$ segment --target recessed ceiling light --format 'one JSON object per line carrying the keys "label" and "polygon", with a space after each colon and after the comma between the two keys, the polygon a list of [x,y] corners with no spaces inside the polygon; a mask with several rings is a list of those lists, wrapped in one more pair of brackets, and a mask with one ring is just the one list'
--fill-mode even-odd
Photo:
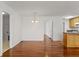
{"label": "recessed ceiling light", "polygon": [[4,10],[2,13],[3,14],[5,14]]}
{"label": "recessed ceiling light", "polygon": [[70,19],[76,17],[74,16],[69,16],[65,17],[65,19]]}

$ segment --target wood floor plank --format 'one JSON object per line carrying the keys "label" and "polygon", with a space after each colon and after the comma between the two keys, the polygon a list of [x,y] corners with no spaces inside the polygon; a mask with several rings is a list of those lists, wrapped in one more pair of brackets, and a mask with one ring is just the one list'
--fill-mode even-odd
{"label": "wood floor plank", "polygon": [[79,58],[79,48],[64,48],[63,46],[63,42],[61,41],[53,41],[47,36],[45,36],[45,40],[43,41],[23,41],[21,42],[17,45],[11,49],[7,50],[4,54],[3,52],[3,57],[65,57],[63,56],[68,57],[72,57],[70,56],[74,57],[78,56]]}

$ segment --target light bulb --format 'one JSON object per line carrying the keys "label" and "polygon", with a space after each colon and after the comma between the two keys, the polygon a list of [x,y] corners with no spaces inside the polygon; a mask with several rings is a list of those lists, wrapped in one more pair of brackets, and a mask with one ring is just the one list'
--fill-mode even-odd
{"label": "light bulb", "polygon": [[40,21],[35,21],[35,23],[38,23]]}
{"label": "light bulb", "polygon": [[33,23],[34,23],[33,19],[32,22]]}
{"label": "light bulb", "polygon": [[5,12],[2,12],[2,14],[5,14]]}

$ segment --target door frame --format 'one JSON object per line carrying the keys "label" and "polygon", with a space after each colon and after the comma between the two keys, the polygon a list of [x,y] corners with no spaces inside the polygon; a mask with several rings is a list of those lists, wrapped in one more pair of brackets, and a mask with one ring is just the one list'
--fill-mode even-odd
{"label": "door frame", "polygon": [[[1,29],[1,33],[2,31],[1,36],[2,40],[0,41],[2,41],[1,45],[2,49],[1,48],[2,52],[1,50],[3,56],[4,51],[3,53],[3,16],[2,12],[8,13],[9,15],[9,37],[10,35],[10,14],[6,11],[2,11],[1,14],[1,27],[2,25]],[[10,47],[10,36],[9,38],[9,49]]]}

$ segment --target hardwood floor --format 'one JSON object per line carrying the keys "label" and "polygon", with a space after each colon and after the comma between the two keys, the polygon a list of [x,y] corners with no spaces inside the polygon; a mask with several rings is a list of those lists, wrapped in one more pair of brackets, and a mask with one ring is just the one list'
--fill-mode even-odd
{"label": "hardwood floor", "polygon": [[[5,56],[11,56],[15,57],[13,56],[18,57],[18,56],[21,57],[39,57],[44,56],[45,52],[44,54],[44,43],[42,42],[35,42],[31,41],[33,42],[29,41],[24,41],[20,43],[15,47],[7,51],[2,55]],[[8,53],[9,53],[9,54],[8,55]]]}
{"label": "hardwood floor", "polygon": [[64,48],[63,46],[63,42],[59,41],[52,41],[50,37],[49,39],[49,37],[45,35],[45,39],[44,42],[40,41],[23,41],[18,44],[18,45],[11,49],[10,49],[4,53],[3,52],[3,57],[62,57],[66,56],[64,57],[69,56],[67,57],[72,56],[74,57],[79,56],[79,48]]}

